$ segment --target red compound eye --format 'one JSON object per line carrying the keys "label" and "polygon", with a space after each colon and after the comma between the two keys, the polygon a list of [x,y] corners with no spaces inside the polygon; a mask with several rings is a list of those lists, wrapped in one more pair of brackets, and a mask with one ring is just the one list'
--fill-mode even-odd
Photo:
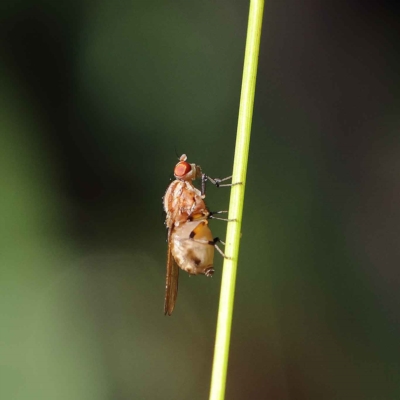
{"label": "red compound eye", "polygon": [[177,177],[182,177],[191,171],[191,167],[189,163],[185,161],[180,161],[175,167],[174,171],[174,175]]}

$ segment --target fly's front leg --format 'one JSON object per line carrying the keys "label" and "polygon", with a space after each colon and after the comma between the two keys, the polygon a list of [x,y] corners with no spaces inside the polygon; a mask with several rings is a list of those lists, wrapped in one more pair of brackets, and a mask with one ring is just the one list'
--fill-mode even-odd
{"label": "fly's front leg", "polygon": [[222,182],[226,181],[232,178],[232,176],[226,177],[222,179],[218,178],[212,178],[208,176],[206,176],[206,180],[208,180],[217,187],[226,187],[233,186],[240,183],[238,183],[222,184]]}
{"label": "fly's front leg", "polygon": [[214,185],[217,187],[229,187],[237,185],[242,184],[242,182],[230,183],[222,183],[232,178],[232,176],[229,176],[221,179],[219,178],[210,178],[212,177],[205,175],[207,174],[202,174],[202,178],[201,191],[202,195],[205,195],[206,187],[206,182],[209,181]]}
{"label": "fly's front leg", "polygon": [[206,189],[206,185],[207,177],[205,174],[202,174],[201,177],[201,195],[204,196],[205,196]]}

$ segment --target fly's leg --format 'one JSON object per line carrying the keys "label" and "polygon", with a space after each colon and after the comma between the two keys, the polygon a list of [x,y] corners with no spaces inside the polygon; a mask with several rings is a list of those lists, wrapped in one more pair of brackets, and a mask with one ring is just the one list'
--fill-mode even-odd
{"label": "fly's leg", "polygon": [[242,182],[226,184],[222,184],[222,182],[226,181],[232,178],[232,176],[226,177],[221,179],[219,178],[212,178],[208,176],[206,176],[206,180],[208,180],[217,187],[227,187],[236,185],[241,183]]}
{"label": "fly's leg", "polygon": [[218,214],[228,213],[228,211],[218,211],[216,212],[210,212],[208,217],[209,219],[213,219],[220,220],[228,222],[237,221],[236,219],[231,219],[216,217],[213,215]]}
{"label": "fly's leg", "polygon": [[234,186],[240,184],[242,184],[242,182],[230,183],[223,184],[222,182],[226,181],[232,178],[232,176],[227,177],[222,179],[218,178],[212,178],[206,175],[207,174],[202,174],[201,194],[205,196],[206,188],[206,182],[209,181],[214,185],[217,187],[229,187]]}
{"label": "fly's leg", "polygon": [[[206,182],[209,181],[217,187],[229,187],[241,184],[243,183],[241,182],[226,184],[222,184],[220,183],[228,180],[232,178],[232,176],[227,177],[222,179],[216,178],[212,178],[206,175],[207,174],[202,174],[201,192],[202,196],[205,196],[206,188]],[[209,219],[213,219],[222,220],[227,222],[231,222],[238,221],[235,219],[231,219],[216,217],[215,214],[221,214],[229,212],[227,211],[217,211],[215,212],[210,212],[209,216],[208,217]]]}
{"label": "fly's leg", "polygon": [[217,236],[216,239],[215,237],[211,243],[213,243],[215,248],[216,248],[218,252],[222,255],[223,258],[231,260],[233,258],[226,256],[224,252],[218,247],[217,243],[220,243],[225,246],[225,242],[224,242],[220,239]]}
{"label": "fly's leg", "polygon": [[222,250],[218,247],[217,243],[226,244],[222,240],[217,237],[212,240],[197,239],[195,238],[196,234],[196,233],[200,233],[201,228],[200,225],[205,226],[207,223],[207,221],[204,221],[198,225],[197,226],[194,230],[190,232],[188,240],[191,240],[198,243],[202,243],[202,244],[214,246],[221,255],[226,259],[230,259],[232,258],[226,256]]}
{"label": "fly's leg", "polygon": [[190,236],[190,240],[191,240],[195,242],[205,244],[214,246],[217,250],[222,256],[223,258],[231,260],[233,258],[226,256],[224,252],[218,247],[217,243],[221,243],[221,244],[225,245],[225,242],[224,242],[220,239],[217,237],[210,241],[205,240],[197,239],[194,238],[194,235],[192,235],[193,231]]}

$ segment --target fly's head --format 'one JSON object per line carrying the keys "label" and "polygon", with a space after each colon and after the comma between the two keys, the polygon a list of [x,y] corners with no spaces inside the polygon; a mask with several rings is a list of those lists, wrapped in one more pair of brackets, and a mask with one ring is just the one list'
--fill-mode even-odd
{"label": "fly's head", "polygon": [[174,169],[174,176],[179,180],[186,181],[190,181],[201,177],[202,174],[201,167],[195,164],[191,164],[186,161],[188,157],[184,154],[180,157],[180,161],[176,165]]}

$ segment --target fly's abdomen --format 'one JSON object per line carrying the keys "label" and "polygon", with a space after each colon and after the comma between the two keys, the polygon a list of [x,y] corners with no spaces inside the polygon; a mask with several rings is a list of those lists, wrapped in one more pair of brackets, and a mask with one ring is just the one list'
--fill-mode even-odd
{"label": "fly's abdomen", "polygon": [[172,254],[179,267],[189,273],[194,275],[201,274],[212,275],[213,271],[214,245],[213,238],[206,219],[199,221],[189,221],[174,229],[171,239],[172,243]]}

